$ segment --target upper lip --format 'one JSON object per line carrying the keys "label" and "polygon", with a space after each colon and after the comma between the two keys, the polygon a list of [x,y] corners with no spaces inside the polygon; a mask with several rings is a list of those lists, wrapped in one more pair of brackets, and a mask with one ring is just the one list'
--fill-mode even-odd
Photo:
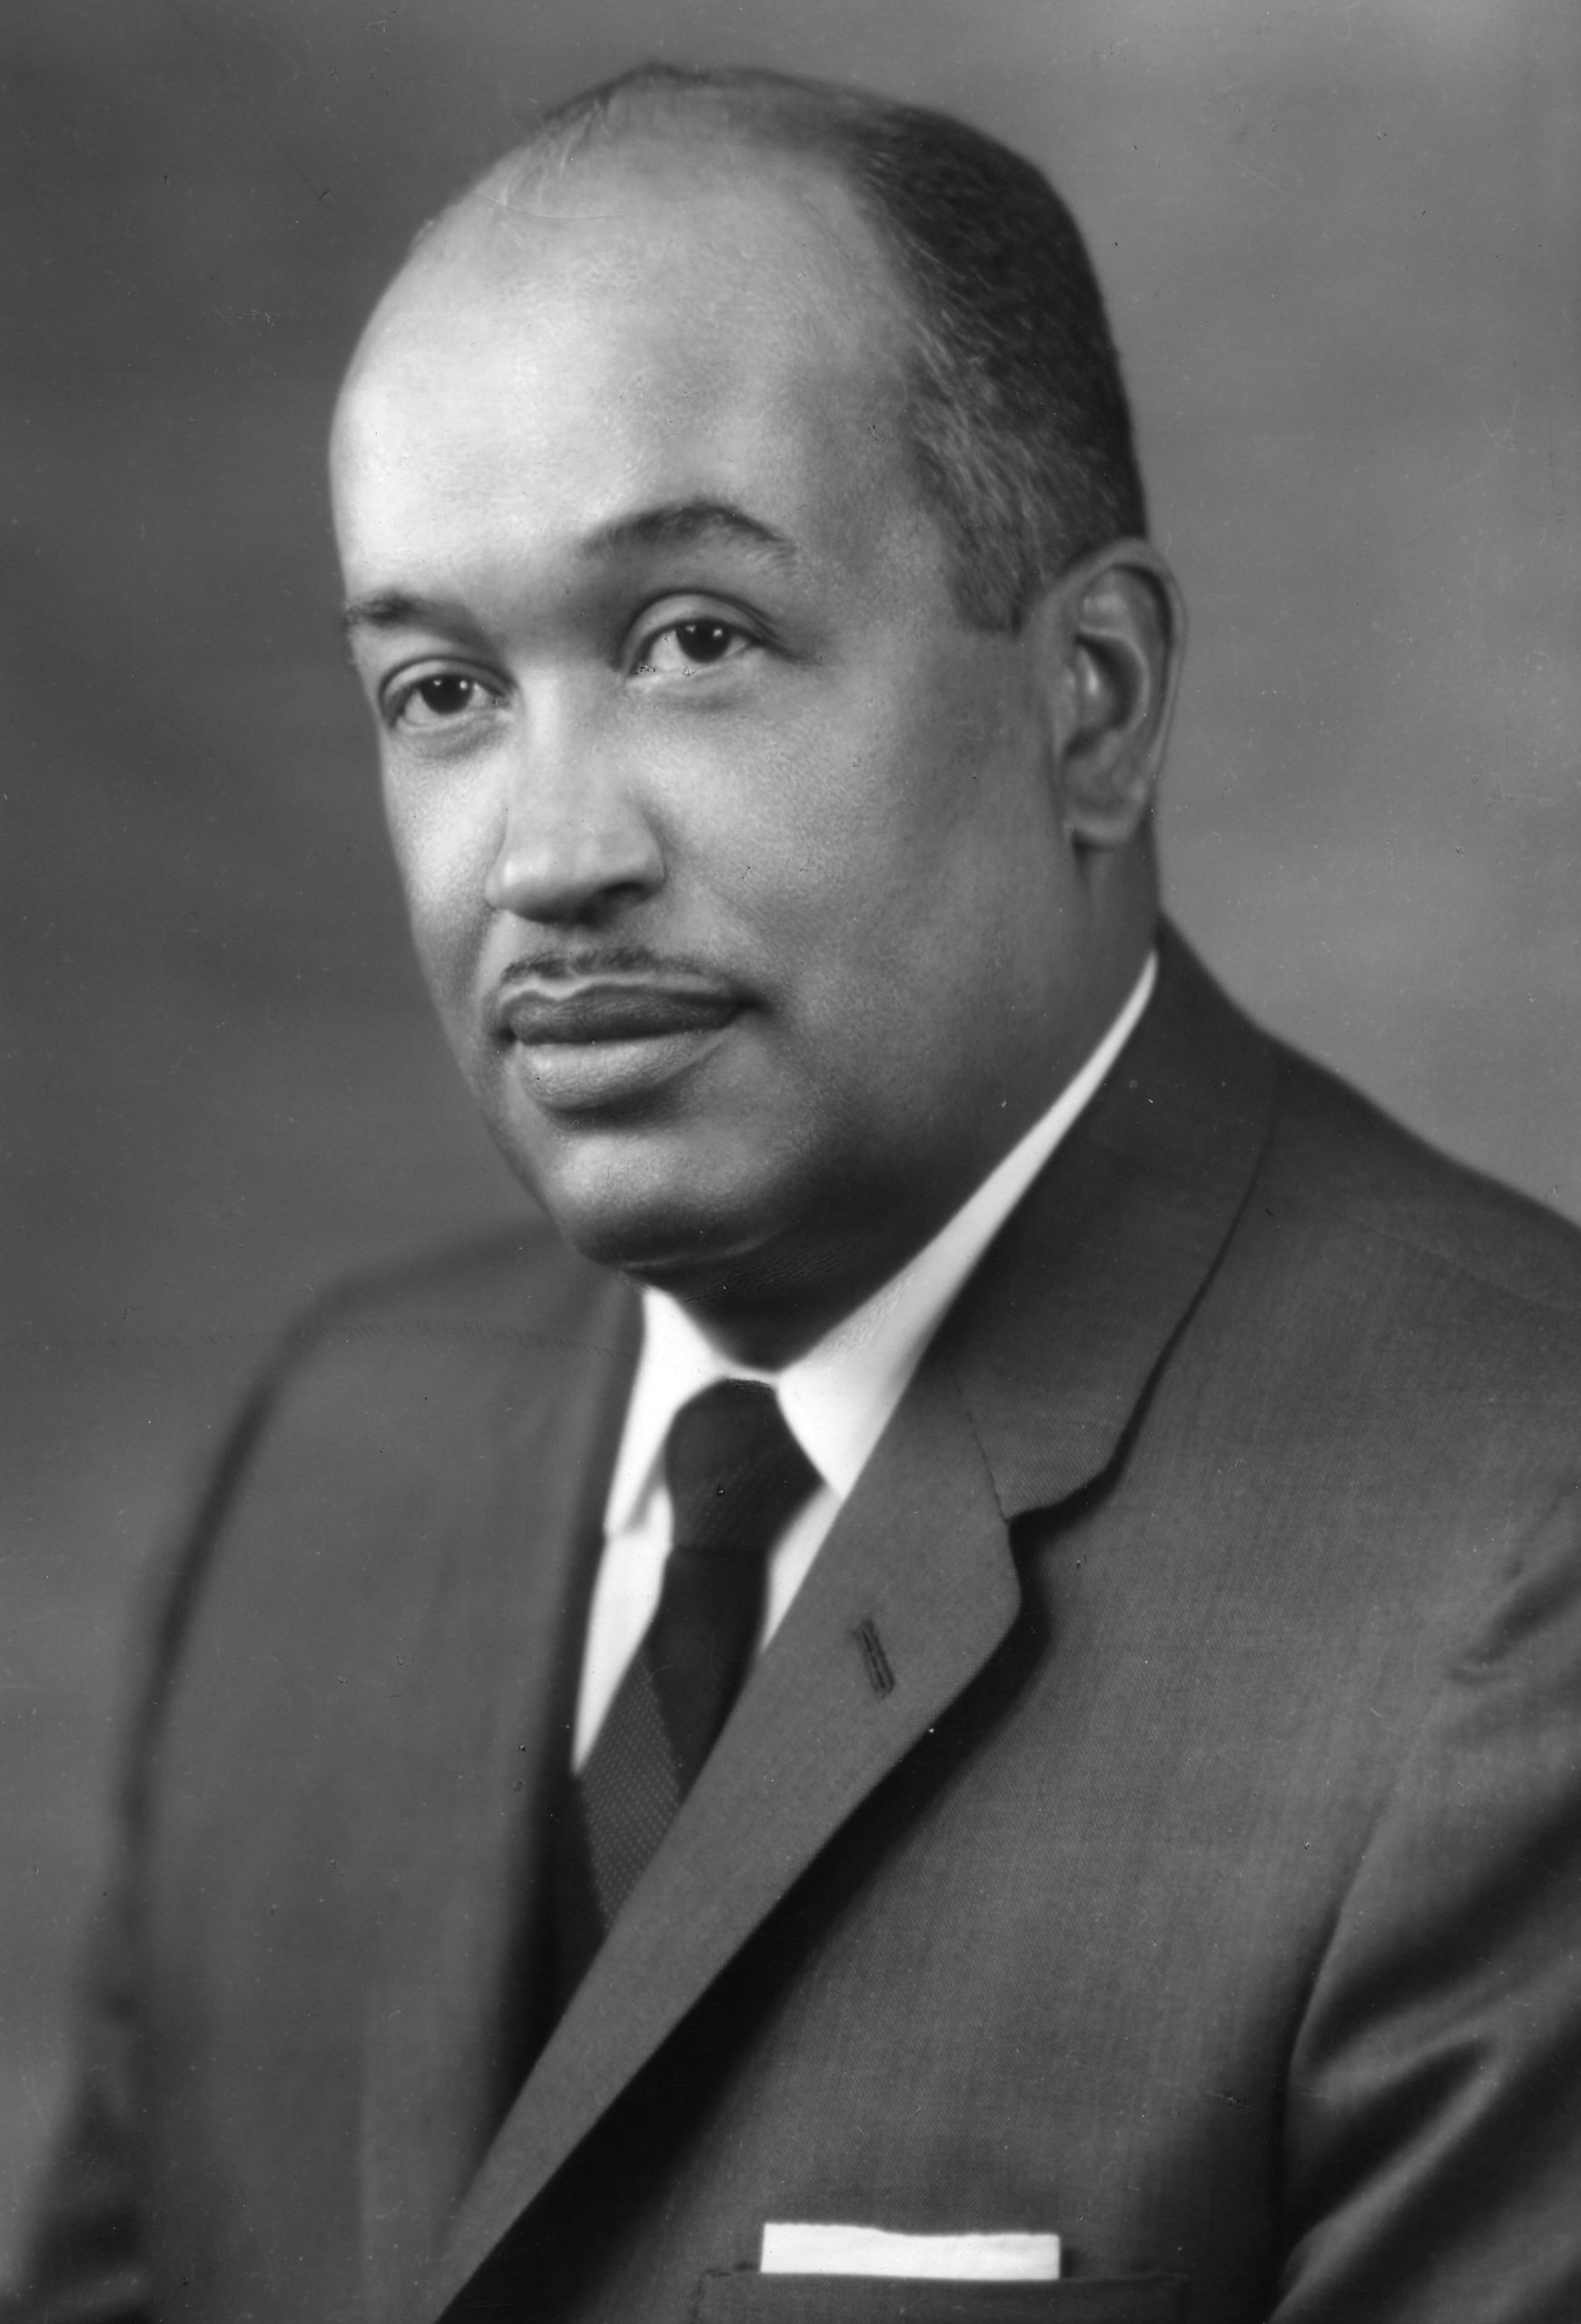
{"label": "upper lip", "polygon": [[498,996],[494,1014],[499,1030],[524,1043],[583,1043],[649,1039],[719,1027],[740,1009],[742,997],[728,985],[692,973],[637,976],[593,972],[568,977],[541,975],[529,971],[506,980]]}

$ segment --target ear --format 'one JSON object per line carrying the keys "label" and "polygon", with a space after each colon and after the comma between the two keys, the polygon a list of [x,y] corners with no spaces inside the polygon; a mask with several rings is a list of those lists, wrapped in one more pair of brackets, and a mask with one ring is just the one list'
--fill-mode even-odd
{"label": "ear", "polygon": [[1112,850],[1122,846],[1141,830],[1152,805],[1183,658],[1184,609],[1178,585],[1164,557],[1146,541],[1127,538],[1108,545],[1069,567],[1037,606],[1032,619],[1043,626],[1051,743],[1064,829],[1077,850]]}

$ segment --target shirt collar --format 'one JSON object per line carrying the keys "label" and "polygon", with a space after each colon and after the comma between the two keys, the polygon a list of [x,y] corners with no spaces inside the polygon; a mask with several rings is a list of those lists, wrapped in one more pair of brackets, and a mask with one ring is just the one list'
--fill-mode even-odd
{"label": "shirt collar", "polygon": [[993,1236],[1096,1092],[1145,1009],[1156,979],[1156,956],[1151,954],[1125,1005],[1080,1071],[933,1239],[873,1295],[794,1363],[774,1374],[733,1363],[715,1349],[678,1302],[652,1288],[643,1293],[643,1344],[608,1506],[608,1528],[614,1532],[632,1522],[657,1478],[664,1442],[675,1414],[692,1396],[721,1378],[756,1379],[775,1385],[786,1423],[824,1481],[841,1502],[847,1496],[897,1406],[928,1341]]}

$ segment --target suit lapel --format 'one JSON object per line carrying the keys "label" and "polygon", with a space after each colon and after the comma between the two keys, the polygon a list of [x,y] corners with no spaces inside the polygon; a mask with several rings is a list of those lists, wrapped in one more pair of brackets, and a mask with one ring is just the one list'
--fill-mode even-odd
{"label": "suit lapel", "polygon": [[981,1670],[1013,1625],[1021,1600],[1007,1529],[1012,1517],[1071,1495],[1105,1468],[1215,1261],[1247,1193],[1272,1110],[1272,1053],[1222,999],[1178,940],[1165,933],[1159,994],[1108,1083],[995,1245],[935,1342],[689,1797],[520,2093],[466,2199],[419,2309],[424,2319],[440,2315],[568,2156],[852,1813]]}
{"label": "suit lapel", "polygon": [[908,1400],[851,1498],[781,1630],[752,1675],[724,1734],[537,2064],[469,2195],[422,2310],[437,2314],[459,2292],[495,2244],[850,1814],[978,1671],[1013,1621],[1020,1595],[1000,1511],[968,1418],[946,1371],[936,1366]]}
{"label": "suit lapel", "polygon": [[939,1352],[954,1368],[1007,1516],[1053,1506],[1102,1472],[1134,1417],[1151,1377],[1203,1290],[1249,1193],[1272,1121],[1278,1064],[1273,1048],[1229,1002],[1168,924],[1160,931],[1160,983],[1141,1026],[1071,1137],[993,1246],[941,1331]]}
{"label": "suit lapel", "polygon": [[567,1269],[572,1290],[563,1313],[534,1318],[535,1330],[485,1335],[478,1426],[441,1455],[476,1472],[444,1545],[421,1667],[413,1669],[400,1713],[401,1797],[392,1804],[391,1916],[365,2015],[361,2162],[370,2313],[387,2318],[403,2312],[510,2093],[499,2088],[501,2060],[530,2041],[530,2026],[509,2024],[511,1994],[542,1989],[525,1971],[533,1932],[522,1923],[531,1876],[527,1850],[567,1751],[575,1641],[638,1337],[637,1301],[610,1277]]}

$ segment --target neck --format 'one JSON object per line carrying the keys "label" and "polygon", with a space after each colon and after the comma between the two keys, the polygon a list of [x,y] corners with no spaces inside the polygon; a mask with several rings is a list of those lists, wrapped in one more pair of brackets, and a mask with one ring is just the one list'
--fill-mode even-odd
{"label": "neck", "polygon": [[892,1261],[876,1258],[865,1268],[852,1267],[821,1280],[816,1275],[776,1288],[764,1285],[756,1268],[716,1277],[706,1291],[690,1290],[652,1275],[644,1279],[655,1288],[667,1290],[677,1298],[703,1334],[728,1362],[748,1370],[779,1373],[805,1354],[898,1273],[932,1236],[924,1234]]}

